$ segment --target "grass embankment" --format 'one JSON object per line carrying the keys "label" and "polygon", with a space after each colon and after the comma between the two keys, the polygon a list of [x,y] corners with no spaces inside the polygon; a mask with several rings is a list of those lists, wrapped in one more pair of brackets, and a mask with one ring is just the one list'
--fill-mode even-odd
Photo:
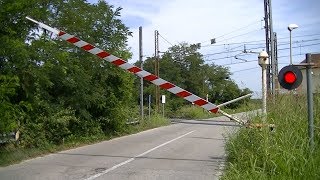
{"label": "grass embankment", "polygon": [[145,120],[140,120],[139,124],[132,125],[128,125],[124,128],[123,132],[115,132],[108,134],[101,134],[96,136],[84,137],[76,137],[70,138],[65,140],[63,144],[57,145],[50,144],[45,147],[37,148],[22,148],[13,144],[8,144],[5,146],[0,147],[0,166],[5,166],[23,161],[24,160],[40,156],[47,154],[69,149],[95,143],[130,134],[138,133],[138,132],[162,126],[169,125],[171,121],[159,115],[153,115],[150,120],[146,118]]}
{"label": "grass embankment", "polygon": [[[231,179],[257,179],[262,180],[277,179],[320,179],[320,102],[320,96],[315,96],[314,108],[315,134],[315,147],[312,151],[309,146],[307,108],[306,98],[300,96],[289,95],[278,97],[275,104],[269,104],[267,122],[277,125],[275,131],[271,132],[267,129],[256,129],[242,128],[229,139],[226,146],[227,154],[227,167],[222,179],[230,180]],[[261,122],[261,118],[257,117],[253,119],[256,122]]]}

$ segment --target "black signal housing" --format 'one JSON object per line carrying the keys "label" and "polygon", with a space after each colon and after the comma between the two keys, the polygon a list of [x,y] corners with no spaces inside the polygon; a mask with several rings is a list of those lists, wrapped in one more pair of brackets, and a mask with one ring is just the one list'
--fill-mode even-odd
{"label": "black signal housing", "polygon": [[282,87],[288,90],[291,90],[297,88],[301,83],[303,78],[301,70],[297,67],[292,65],[288,65],[288,66],[283,67],[280,71],[278,75],[278,79],[281,86]]}

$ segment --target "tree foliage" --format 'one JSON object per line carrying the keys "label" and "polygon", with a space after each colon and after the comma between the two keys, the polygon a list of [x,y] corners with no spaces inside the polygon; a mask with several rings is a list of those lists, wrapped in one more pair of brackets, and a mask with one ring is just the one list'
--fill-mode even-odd
{"label": "tree foliage", "polygon": [[[181,44],[173,46],[166,52],[163,55],[160,59],[160,77],[173,83],[184,89],[185,89],[205,99],[207,95],[209,101],[217,104],[228,101],[251,92],[249,89],[240,89],[234,81],[230,78],[231,74],[227,68],[213,64],[210,65],[206,64],[202,56],[198,51],[199,47],[195,45],[190,45],[186,43],[181,43]],[[168,92],[163,91],[160,93],[168,95],[166,99],[168,102],[166,106],[174,110],[178,109],[187,102]],[[154,72],[154,67],[155,59],[152,57],[148,57],[144,63],[144,69],[150,72]],[[145,94],[155,94],[154,86],[150,83],[145,84]],[[242,102],[230,104],[229,107],[234,108],[238,107]],[[141,61],[136,64],[140,65]]]}
{"label": "tree foliage", "polygon": [[39,28],[25,19],[25,16],[29,16],[77,36],[89,42],[96,43],[97,46],[125,59],[129,59],[131,55],[127,48],[127,37],[132,34],[119,18],[121,14],[121,8],[115,8],[104,1],[100,1],[94,5],[82,0],[54,0],[48,1],[26,0],[0,0],[0,41],[5,44],[0,47],[0,103],[0,133],[10,132],[19,129],[21,133],[21,144],[27,146],[42,146],[48,143],[61,143],[62,139],[72,136],[96,135],[100,133],[108,133],[121,130],[127,117],[127,112],[134,103],[132,94],[134,77],[126,72],[83,51],[56,38],[51,33]]}

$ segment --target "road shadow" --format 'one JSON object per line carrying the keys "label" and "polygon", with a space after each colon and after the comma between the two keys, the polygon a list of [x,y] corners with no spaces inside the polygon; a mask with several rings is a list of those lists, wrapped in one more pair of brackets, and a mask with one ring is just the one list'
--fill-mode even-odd
{"label": "road shadow", "polygon": [[62,153],[54,153],[57,155],[77,156],[97,157],[102,157],[119,158],[127,158],[129,159],[133,158],[138,159],[149,159],[162,160],[179,161],[183,161],[200,162],[219,162],[224,160],[224,157],[220,157],[210,156],[209,159],[197,159],[179,158],[168,158],[158,157],[146,156],[136,157],[132,156],[114,155],[94,154],[76,153],[64,153],[60,152]]}
{"label": "road shadow", "polygon": [[203,137],[184,137],[187,138],[198,139],[211,140],[215,140],[224,141],[227,139],[221,138],[217,138]]}
{"label": "road shadow", "polygon": [[234,127],[241,127],[240,125],[236,124],[235,123],[230,121],[231,122],[225,121],[208,121],[200,120],[202,121],[192,120],[171,120],[171,123],[174,124],[195,124],[204,125],[217,126]]}
{"label": "road shadow", "polygon": [[185,121],[195,121],[204,122],[208,122],[223,123],[233,123],[232,121],[228,120],[208,119],[185,119],[171,118],[173,119],[169,119],[174,122]]}

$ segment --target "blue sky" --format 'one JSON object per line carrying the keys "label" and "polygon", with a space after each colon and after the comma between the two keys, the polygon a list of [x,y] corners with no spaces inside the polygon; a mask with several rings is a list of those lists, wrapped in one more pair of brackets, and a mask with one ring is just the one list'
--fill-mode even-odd
{"label": "blue sky", "polygon": [[[133,58],[129,62],[135,62],[138,58],[138,27],[143,26],[143,47],[145,56],[152,56],[154,52],[154,30],[158,30],[160,34],[168,41],[160,38],[160,51],[166,51],[173,44],[177,44],[181,42],[194,43],[202,43],[201,53],[205,54],[206,64],[214,63],[218,65],[225,65],[233,73],[232,77],[241,88],[247,87],[254,91],[256,96],[261,96],[261,69],[256,61],[258,55],[253,53],[247,54],[240,54],[244,47],[252,51],[258,52],[264,49],[264,23],[262,20],[264,16],[263,5],[263,0],[226,0],[222,1],[212,0],[163,0],[159,1],[141,0],[107,0],[108,3],[117,7],[123,7],[121,18],[133,33],[133,37],[129,38],[128,44],[133,54]],[[272,0],[273,22],[274,30],[277,34],[278,42],[279,69],[289,63],[289,32],[286,27],[293,22],[300,27],[292,32],[293,38],[293,61],[297,63],[303,60],[307,52],[320,52],[320,0]],[[213,46],[209,46],[211,38],[216,38],[217,43]],[[242,59],[253,62],[246,62],[235,58],[236,55]],[[97,0],[88,0],[94,4]]]}

